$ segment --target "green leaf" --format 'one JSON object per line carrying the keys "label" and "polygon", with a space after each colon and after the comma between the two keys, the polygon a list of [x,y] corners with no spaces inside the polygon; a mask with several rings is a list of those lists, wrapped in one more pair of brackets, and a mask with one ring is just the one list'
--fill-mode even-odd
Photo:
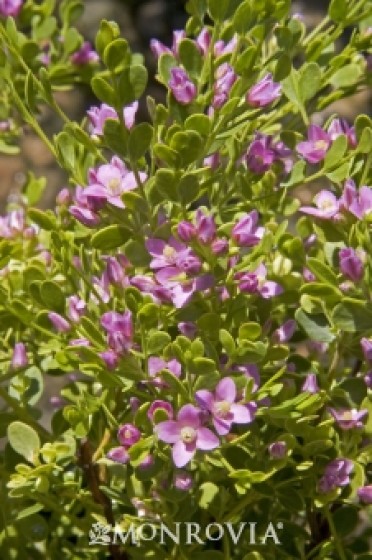
{"label": "green leaf", "polygon": [[180,163],[180,157],[178,153],[174,150],[163,144],[155,144],[153,148],[154,155],[161,161],[163,161],[171,167],[178,167]]}
{"label": "green leaf", "polygon": [[171,340],[171,338],[169,334],[165,332],[159,331],[161,332],[155,332],[150,334],[148,338],[147,347],[147,352],[151,354],[155,354],[160,352]]}
{"label": "green leaf", "polygon": [[42,229],[50,231],[56,229],[56,220],[55,216],[51,210],[43,211],[36,208],[30,208],[28,211],[28,215],[31,221],[39,225]]}
{"label": "green leaf", "polygon": [[324,315],[318,314],[311,315],[307,313],[302,309],[298,309],[295,314],[295,318],[299,324],[310,338],[312,340],[323,342],[331,342],[336,337],[331,333],[329,323]]}
{"label": "green leaf", "polygon": [[132,65],[131,67],[124,69],[119,78],[118,83],[118,88],[121,105],[127,105],[140,98],[144,91],[147,85],[148,76],[147,69],[141,65]]}
{"label": "green leaf", "polygon": [[342,22],[346,20],[348,12],[348,5],[347,0],[331,0],[330,7],[329,5],[328,11],[329,17],[336,22]]}
{"label": "green leaf", "polygon": [[130,158],[136,161],[142,157],[146,152],[148,150],[152,140],[153,134],[153,128],[150,124],[146,123],[140,123],[140,124],[131,129],[128,142],[128,149]]}
{"label": "green leaf", "polygon": [[19,421],[15,421],[10,424],[8,428],[7,434],[10,445],[15,451],[31,463],[35,463],[39,449],[41,445],[39,437],[35,430],[26,424]]}
{"label": "green leaf", "polygon": [[197,178],[195,175],[189,174],[182,177],[178,185],[178,192],[180,200],[183,205],[189,204],[199,197],[199,183]]}
{"label": "green leaf", "polygon": [[75,146],[70,135],[65,132],[60,132],[55,138],[55,142],[60,155],[66,167],[71,170],[74,170],[76,166],[76,161]]}
{"label": "green leaf", "polygon": [[159,73],[158,76],[159,80],[166,86],[168,86],[168,83],[171,77],[171,69],[177,67],[177,62],[174,57],[170,53],[165,53],[160,56],[158,63],[158,69]]}
{"label": "green leaf", "polygon": [[345,298],[342,302],[337,305],[334,310],[332,315],[332,319],[336,327],[346,332],[360,332],[372,330],[372,305],[360,300]]}
{"label": "green leaf", "polygon": [[323,166],[325,171],[338,165],[342,160],[348,148],[348,142],[346,136],[342,134],[335,139],[327,153],[324,160]]}
{"label": "green leaf", "polygon": [[321,70],[318,64],[314,62],[311,62],[304,65],[301,69],[298,85],[299,92],[301,99],[304,103],[315,96],[319,89],[321,84],[322,74]]}
{"label": "green leaf", "polygon": [[105,48],[115,39],[120,36],[120,29],[118,25],[114,22],[105,20],[100,21],[100,28],[97,34],[95,42],[96,49],[99,54],[103,56]]}
{"label": "green leaf", "polygon": [[8,307],[9,312],[10,312],[26,325],[29,325],[34,319],[34,315],[32,311],[27,308],[24,302],[18,299],[13,299]]}
{"label": "green leaf", "polygon": [[228,331],[222,328],[219,332],[219,339],[225,351],[227,352],[228,356],[230,356],[234,353],[236,348],[234,339]]}
{"label": "green leaf", "polygon": [[229,7],[230,1],[231,0],[208,0],[208,9],[211,16],[214,21],[223,21],[223,20],[227,13]]}
{"label": "green leaf", "polygon": [[261,335],[262,330],[260,325],[258,323],[252,322],[248,322],[243,324],[239,327],[239,331],[238,335],[239,339],[244,340],[257,340]]}
{"label": "green leaf", "polygon": [[178,153],[183,165],[187,165],[197,160],[200,156],[202,151],[203,145],[203,141],[201,136],[197,132],[193,131],[189,131],[185,132],[176,132],[172,137],[170,144],[170,149]]}
{"label": "green leaf", "polygon": [[353,63],[354,64],[349,64],[341,68],[332,75],[329,81],[336,89],[343,88],[348,88],[357,83],[359,79],[363,73],[362,67],[358,65]]}
{"label": "green leaf", "polygon": [[65,304],[65,296],[60,286],[56,283],[52,281],[47,280],[42,283],[40,287],[40,294],[43,301],[48,308],[53,310],[60,311],[64,310]]}
{"label": "green leaf", "polygon": [[355,506],[349,505],[345,505],[336,510],[332,515],[336,531],[341,537],[349,534],[357,527],[359,520],[358,510]]}
{"label": "green leaf", "polygon": [[318,280],[325,282],[335,287],[338,283],[336,275],[330,267],[321,261],[315,258],[309,257],[306,263],[307,268],[316,276]]}
{"label": "green leaf", "polygon": [[211,122],[210,118],[206,115],[200,114],[194,114],[186,119],[185,124],[185,130],[192,130],[198,132],[202,136],[208,136],[210,132],[211,128]]}
{"label": "green leaf", "polygon": [[216,370],[216,365],[214,361],[208,358],[201,357],[197,357],[192,360],[192,366],[191,366],[193,373],[199,374],[203,374],[212,373]]}
{"label": "green leaf", "polygon": [[117,106],[117,99],[116,94],[112,86],[103,78],[99,76],[93,76],[91,83],[92,90],[99,100],[104,102],[112,106]]}
{"label": "green leaf", "polygon": [[212,482],[205,482],[200,485],[199,490],[198,502],[201,509],[209,509],[212,503],[217,497],[220,491],[220,489],[217,485]]}
{"label": "green leaf", "polygon": [[45,189],[46,185],[46,178],[44,177],[37,178],[32,174],[30,174],[28,180],[27,185],[25,191],[25,195],[27,199],[30,206],[32,206],[40,200],[41,196]]}
{"label": "green leaf", "polygon": [[240,34],[245,34],[251,30],[252,25],[255,20],[255,14],[252,8],[251,2],[246,0],[239,5],[234,14],[232,22],[233,27],[236,32]]}
{"label": "green leaf", "polygon": [[300,160],[295,163],[295,164],[292,169],[291,174],[287,182],[286,183],[282,183],[280,184],[284,187],[291,187],[301,183],[304,179],[305,175],[306,162],[304,160]]}
{"label": "green leaf", "polygon": [[371,149],[372,141],[372,128],[367,127],[363,129],[357,148],[358,152],[363,153],[369,153]]}
{"label": "green leaf", "polygon": [[199,76],[203,66],[203,59],[201,54],[195,42],[189,39],[183,39],[180,43],[178,49],[178,54],[181,61],[183,65],[189,74],[193,77],[197,77]]}
{"label": "green leaf", "polygon": [[119,70],[126,66],[130,61],[130,55],[128,43],[125,39],[118,38],[106,46],[103,53],[103,60],[107,67],[112,71]]}
{"label": "green leaf", "polygon": [[107,250],[114,249],[121,246],[128,241],[131,235],[130,230],[126,227],[114,224],[102,229],[92,235],[91,242],[92,247],[102,250]]}

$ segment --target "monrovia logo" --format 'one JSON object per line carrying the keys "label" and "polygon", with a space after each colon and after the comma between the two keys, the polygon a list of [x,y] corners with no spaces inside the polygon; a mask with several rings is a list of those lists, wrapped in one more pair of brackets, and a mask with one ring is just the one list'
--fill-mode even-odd
{"label": "monrovia logo", "polygon": [[266,545],[268,541],[277,545],[281,544],[277,531],[283,528],[283,523],[279,522],[275,525],[270,522],[262,531],[258,531],[257,522],[241,522],[235,525],[229,522],[221,523],[211,523],[204,527],[197,523],[191,522],[175,522],[172,530],[164,524],[146,523],[139,525],[131,524],[125,531],[119,526],[112,527],[99,522],[93,524],[89,533],[89,544],[94,545],[125,544],[140,546],[141,542],[157,541],[161,544],[165,544],[167,539],[171,539],[174,543],[190,545],[195,543],[204,544],[209,541],[218,541],[229,535],[234,544],[238,544],[243,535],[248,536],[249,544],[259,544]]}

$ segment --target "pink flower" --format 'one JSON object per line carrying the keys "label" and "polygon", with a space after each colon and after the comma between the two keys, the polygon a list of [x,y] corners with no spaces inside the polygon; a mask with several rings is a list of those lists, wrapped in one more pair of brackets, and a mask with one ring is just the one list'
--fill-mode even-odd
{"label": "pink flower", "polygon": [[275,343],[281,344],[289,341],[292,337],[297,328],[297,324],[295,320],[290,319],[282,324],[279,328],[274,331],[273,335],[273,339]]}
{"label": "pink flower", "polygon": [[339,201],[334,194],[326,190],[322,190],[314,197],[313,201],[317,208],[306,206],[300,207],[300,211],[306,214],[312,215],[322,219],[332,219],[338,214],[340,207]]}
{"label": "pink flower", "polygon": [[122,446],[130,447],[131,446],[138,442],[141,436],[141,432],[137,427],[132,424],[124,424],[119,427],[117,435],[117,439]]}
{"label": "pink flower", "polygon": [[182,370],[181,365],[176,359],[172,359],[168,361],[162,360],[164,359],[157,357],[153,356],[149,358],[148,363],[149,374],[151,377],[155,377],[157,373],[158,373],[164,369],[171,371],[176,377],[180,377]]}
{"label": "pink flower", "polygon": [[363,337],[360,342],[361,342],[362,349],[364,356],[367,361],[372,362],[372,340],[367,338]]}
{"label": "pink flower", "polygon": [[111,449],[107,454],[107,458],[113,461],[118,463],[125,464],[129,462],[130,458],[129,454],[126,448],[122,446],[118,447],[116,447]]}
{"label": "pink flower", "polygon": [[80,186],[76,186],[74,204],[69,208],[69,212],[79,221],[87,227],[94,227],[100,223],[100,219],[98,212],[104,207],[106,200],[104,197],[88,196],[85,189]]}
{"label": "pink flower", "polygon": [[327,465],[324,474],[319,482],[318,487],[320,493],[327,493],[333,490],[338,487],[342,487],[348,485],[350,482],[350,475],[353,470],[353,462],[347,459],[340,458],[332,461]]}
{"label": "pink flower", "polygon": [[190,278],[180,269],[176,267],[168,267],[161,270],[156,273],[156,278],[159,283],[170,290],[170,292],[173,304],[176,308],[184,307],[192,298],[195,292],[201,292],[208,289],[214,285],[214,276],[207,274],[194,278]]}
{"label": "pink flower", "polygon": [[258,244],[261,240],[263,236],[265,231],[263,227],[257,227],[259,216],[257,211],[254,210],[249,213],[245,214],[235,225],[232,230],[231,234],[233,239],[239,246],[244,247],[251,247]]}
{"label": "pink flower", "polygon": [[214,48],[214,53],[216,57],[222,56],[226,54],[229,54],[233,53],[238,43],[238,36],[235,34],[231,40],[226,43],[224,41],[220,40],[215,43]]}
{"label": "pink flower", "polygon": [[176,421],[170,420],[160,423],[155,426],[155,431],[159,439],[164,442],[173,445],[172,451],[172,455],[174,463],[177,467],[183,467],[193,458],[197,449],[207,451],[215,449],[219,444],[219,440],[213,432],[207,428],[202,426],[201,411],[192,405],[188,404],[182,407],[178,413]]}
{"label": "pink flower", "polygon": [[110,348],[119,354],[130,349],[133,343],[133,336],[134,332],[132,320],[132,315],[130,311],[127,311],[122,314],[112,311],[102,315],[101,320],[101,324],[106,331]]}
{"label": "pink flower", "polygon": [[93,62],[99,62],[99,57],[95,50],[91,46],[90,42],[84,42],[80,49],[71,55],[70,59],[73,64],[78,65],[84,65]]}
{"label": "pink flower", "polygon": [[210,46],[211,40],[211,36],[210,32],[208,28],[204,27],[199,34],[196,39],[196,44],[203,55],[206,56],[208,53]]}
{"label": "pink flower", "polygon": [[268,73],[265,77],[261,79],[258,83],[251,87],[246,96],[246,100],[248,104],[254,107],[263,107],[270,104],[281,96],[281,84],[273,82],[273,78],[271,73]]}
{"label": "pink flower", "polygon": [[334,418],[341,429],[346,430],[357,428],[362,428],[363,424],[362,420],[368,415],[368,410],[364,409],[358,412],[356,409],[346,410],[348,409],[337,410],[333,408],[329,408],[329,411]]}
{"label": "pink flower", "polygon": [[151,403],[151,404],[147,412],[147,416],[150,420],[150,421],[155,423],[155,416],[157,411],[161,411],[166,415],[169,420],[173,419],[173,409],[172,405],[168,402],[161,400],[156,400]]}
{"label": "pink flower", "polygon": [[[104,126],[107,119],[119,120],[118,115],[114,108],[104,103],[98,107],[97,106],[91,107],[91,109],[87,111],[91,126],[91,134],[99,136],[103,135]],[[133,127],[135,120],[135,115],[138,109],[138,102],[136,101],[131,104],[123,108],[123,117],[125,126],[129,129]]]}
{"label": "pink flower", "polygon": [[185,105],[189,104],[194,100],[197,95],[197,89],[195,85],[189,78],[187,74],[183,69],[178,67],[179,68],[172,68],[170,72],[171,72],[171,77],[168,84],[170,88],[175,99],[181,104]]}
{"label": "pink flower", "polygon": [[337,119],[333,119],[328,128],[328,134],[332,142],[341,135],[346,135],[350,148],[354,148],[357,146],[357,142],[356,135],[354,127],[350,127],[345,119],[339,118],[335,118]]}
{"label": "pink flower", "polygon": [[17,369],[26,367],[28,364],[28,360],[26,347],[24,343],[20,342],[15,344],[11,361],[11,366],[13,369]]}
{"label": "pink flower", "polygon": [[372,188],[363,185],[358,191],[353,180],[349,179],[345,183],[344,191],[340,199],[340,205],[341,209],[349,211],[352,214],[359,219],[363,219],[368,214],[372,211]]}
{"label": "pink flower", "polygon": [[331,144],[331,137],[322,128],[316,125],[310,125],[308,131],[308,141],[300,142],[297,146],[297,151],[304,159],[310,163],[315,164],[323,160]]}
{"label": "pink flower", "polygon": [[49,314],[48,312],[48,317],[53,326],[56,330],[57,332],[64,333],[69,331],[71,327],[69,323],[59,314],[54,312],[50,312]]}
{"label": "pink flower", "polygon": [[[124,208],[124,204],[121,198],[122,193],[135,189],[139,186],[133,173],[129,171],[121,160],[115,155],[109,164],[102,165],[96,169],[91,169],[89,175],[90,185],[84,189],[84,195],[92,199],[97,199],[101,201],[107,202],[119,208]],[[140,177],[141,181],[146,181],[147,175],[140,172]]]}
{"label": "pink flower", "polygon": [[365,485],[367,486],[360,487],[357,492],[360,501],[366,504],[372,504],[372,485]]}
{"label": "pink flower", "polygon": [[237,395],[236,387],[234,381],[230,378],[226,377],[219,381],[214,394],[206,390],[200,390],[196,392],[195,397],[196,401],[201,408],[210,412],[213,424],[216,430],[219,435],[225,435],[230,432],[233,423],[242,424],[250,424],[254,419],[254,415],[250,409],[244,405],[236,403]]}
{"label": "pink flower", "polygon": [[317,380],[317,377],[315,373],[308,373],[306,377],[301,389],[305,392],[308,392],[313,394],[319,392],[319,388]]}
{"label": "pink flower", "polygon": [[119,363],[119,357],[117,353],[110,349],[107,350],[100,353],[99,354],[99,355],[104,362],[109,371],[115,370]]}
{"label": "pink flower", "polygon": [[284,458],[287,454],[287,446],[286,442],[282,441],[277,441],[271,444],[270,444],[268,449],[269,451],[270,456],[274,459],[280,459]]}
{"label": "pink flower", "polygon": [[339,259],[341,272],[348,278],[355,282],[359,282],[363,278],[364,272],[364,267],[363,263],[361,259],[353,248],[344,248],[339,251]]}
{"label": "pink flower", "polygon": [[67,315],[71,321],[75,322],[79,322],[80,318],[84,314],[86,307],[86,302],[78,297],[78,296],[74,295],[67,299],[68,308]]}
{"label": "pink flower", "polygon": [[198,273],[201,267],[201,263],[198,257],[193,253],[191,249],[178,241],[173,236],[166,242],[160,239],[150,238],[146,241],[146,247],[148,251],[153,258],[150,264],[150,268],[157,270],[175,266],[187,273],[194,274]]}
{"label": "pink flower", "polygon": [[231,65],[225,63],[218,67],[216,74],[216,80],[214,86],[214,95],[212,105],[215,108],[220,108],[225,104],[229,97],[230,92],[233,85],[237,79],[237,76],[233,69]]}
{"label": "pink flower", "polygon": [[234,278],[239,280],[239,287],[242,292],[253,294],[258,294],[265,299],[268,299],[281,294],[283,292],[283,288],[275,282],[266,280],[267,270],[264,264],[260,264],[256,270],[252,272],[239,272],[235,274]]}
{"label": "pink flower", "polygon": [[23,3],[24,0],[0,0],[0,15],[6,17],[10,16],[13,17],[17,17],[22,9]]}

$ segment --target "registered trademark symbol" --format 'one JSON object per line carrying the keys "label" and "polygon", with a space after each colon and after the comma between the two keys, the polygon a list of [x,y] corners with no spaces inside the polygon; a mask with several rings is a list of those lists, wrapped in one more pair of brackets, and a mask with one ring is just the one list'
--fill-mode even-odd
{"label": "registered trademark symbol", "polygon": [[283,529],[283,523],[282,522],[278,522],[277,524],[277,528],[279,529]]}

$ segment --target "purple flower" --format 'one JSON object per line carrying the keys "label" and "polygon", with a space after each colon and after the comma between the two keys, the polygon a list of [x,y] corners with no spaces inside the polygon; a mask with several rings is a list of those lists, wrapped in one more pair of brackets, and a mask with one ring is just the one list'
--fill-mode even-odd
{"label": "purple flower", "polygon": [[201,263],[190,249],[178,241],[173,237],[172,237],[166,242],[160,239],[150,238],[146,241],[146,247],[148,251],[153,258],[150,264],[150,268],[157,270],[175,266],[180,268],[187,263],[190,257],[197,267],[197,271],[200,269]]}
{"label": "purple flower", "polygon": [[138,289],[144,294],[150,295],[153,299],[155,303],[170,303],[172,300],[172,296],[171,291],[167,288],[158,284],[153,278],[148,276],[142,275],[137,275],[130,278],[130,283]]}
{"label": "purple flower", "polygon": [[254,416],[249,408],[241,404],[236,403],[237,394],[235,384],[232,379],[227,377],[222,379],[216,386],[215,393],[205,390],[200,390],[196,392],[195,397],[196,401],[203,410],[207,410],[211,413],[214,426],[219,435],[225,435],[230,432],[233,423],[244,424],[250,423],[254,420]]}
{"label": "purple flower", "polygon": [[326,190],[322,190],[314,197],[313,201],[317,208],[305,206],[300,207],[300,211],[306,214],[312,215],[324,219],[329,219],[333,218],[338,214],[340,207],[339,202],[334,194]]}
{"label": "purple flower", "polygon": [[193,297],[194,293],[204,291],[212,287],[214,283],[214,276],[207,274],[194,278],[189,278],[184,271],[176,267],[166,267],[156,273],[156,278],[159,283],[170,290],[172,300],[173,304],[176,308],[180,308],[186,305]]}
{"label": "purple flower", "polygon": [[364,381],[366,385],[368,388],[372,388],[372,370],[371,370],[367,372],[366,373],[364,377]]}
{"label": "purple flower", "polygon": [[372,362],[372,340],[367,338],[363,337],[360,342],[361,342],[362,349],[364,356],[367,361]]}
{"label": "purple flower", "polygon": [[[122,161],[115,155],[109,164],[102,165],[95,170],[90,170],[89,176],[90,182],[89,186],[84,189],[84,195],[92,199],[97,199],[105,203],[107,202],[119,208],[124,208],[124,204],[121,198],[123,193],[134,189],[138,187],[137,181],[134,174],[128,170]],[[145,181],[147,177],[146,173],[139,172],[141,181]]]}
{"label": "purple flower", "polygon": [[270,444],[268,448],[270,456],[274,459],[281,459],[285,457],[287,453],[287,446],[286,442],[282,441],[277,441],[271,444]]}
{"label": "purple flower", "polygon": [[225,43],[225,42],[221,40],[217,41],[214,45],[214,53],[216,57],[223,56],[223,55],[233,53],[238,43],[238,36],[235,34],[231,40],[229,42]]}
{"label": "purple flower", "polygon": [[225,63],[218,67],[216,74],[216,80],[214,86],[214,95],[212,105],[215,108],[220,108],[225,104],[228,99],[231,89],[237,78],[237,76],[233,69],[231,65]]}
{"label": "purple flower", "polygon": [[171,78],[168,84],[171,90],[173,95],[177,101],[181,104],[186,105],[191,103],[195,98],[197,94],[197,89],[195,85],[189,78],[186,72],[181,68],[171,68]]}
{"label": "purple flower", "polygon": [[193,480],[192,475],[186,471],[177,471],[174,476],[173,483],[174,487],[182,491],[186,491],[190,490],[193,486],[194,481]]}
{"label": "purple flower", "polygon": [[[91,126],[91,135],[103,136],[104,125],[107,119],[119,120],[118,114],[114,108],[104,103],[99,106],[95,106],[90,108],[87,112]],[[123,117],[124,123],[127,129],[131,129],[133,127],[135,120],[135,115],[138,109],[138,102],[136,101],[131,104],[123,108]]]}
{"label": "purple flower", "polygon": [[350,148],[354,148],[357,146],[357,142],[356,135],[354,127],[350,127],[345,119],[339,118],[335,118],[337,119],[333,119],[328,128],[328,135],[332,142],[341,135],[346,135]]}
{"label": "purple flower", "polygon": [[157,373],[161,372],[164,368],[170,371],[177,377],[180,377],[182,372],[182,368],[180,363],[175,359],[169,360],[171,361],[166,361],[158,357],[153,356],[148,359],[148,368],[150,377],[155,377]]}
{"label": "purple flower", "polygon": [[99,57],[95,50],[92,47],[90,42],[84,42],[80,49],[71,55],[70,59],[73,64],[78,65],[84,65],[93,62],[99,62]]}
{"label": "purple flower", "polygon": [[358,489],[357,494],[361,502],[365,503],[366,504],[372,504],[372,485],[367,485]]}
{"label": "purple flower", "polygon": [[69,208],[69,212],[79,221],[87,227],[94,227],[100,223],[100,218],[98,213],[104,206],[106,202],[106,197],[91,197],[87,195],[86,190],[80,186],[76,186],[74,204]]}
{"label": "purple flower", "polygon": [[187,321],[189,322],[181,322],[177,325],[179,330],[182,334],[188,338],[193,339],[196,335],[197,331],[197,327],[193,322]]}
{"label": "purple flower", "polygon": [[22,8],[23,2],[23,0],[0,0],[0,15],[6,17],[10,16],[13,17],[17,17],[19,14]]}
{"label": "purple flower", "polygon": [[273,335],[273,339],[275,343],[281,344],[289,341],[292,337],[297,328],[297,324],[295,320],[290,319],[284,323],[279,328],[274,331]]}
{"label": "purple flower", "polygon": [[14,347],[11,361],[11,365],[13,369],[17,369],[26,367],[28,364],[28,360],[26,348],[25,344],[21,342],[14,344]]}
{"label": "purple flower", "polygon": [[254,107],[263,107],[270,104],[281,96],[281,84],[273,82],[272,74],[268,73],[265,77],[261,79],[258,83],[251,87],[246,96],[246,102],[250,105]]}
{"label": "purple flower", "polygon": [[119,363],[119,357],[116,352],[110,349],[107,350],[100,353],[99,354],[99,355],[103,361],[104,361],[106,366],[110,371],[116,369]]}
{"label": "purple flower", "polygon": [[126,448],[121,446],[120,447],[116,447],[111,449],[107,454],[107,458],[113,461],[118,463],[125,464],[129,462],[130,458],[129,454]]}
{"label": "purple flower", "polygon": [[236,365],[232,366],[231,370],[235,372],[237,372],[235,371],[241,372],[248,378],[253,380],[253,383],[252,392],[256,392],[258,389],[260,385],[260,377],[258,367],[254,364],[244,364],[240,365]]}
{"label": "purple flower", "polygon": [[216,224],[213,216],[205,214],[201,209],[198,209],[196,213],[196,236],[199,241],[203,244],[207,245],[211,243],[215,239],[216,231]]}
{"label": "purple flower", "polygon": [[58,332],[62,333],[67,332],[69,331],[71,327],[69,323],[60,314],[53,312],[49,312],[48,317],[53,326]]}
{"label": "purple flower", "polygon": [[128,285],[130,281],[126,278],[125,269],[126,267],[130,266],[129,260],[123,254],[119,254],[115,257],[105,257],[106,264],[106,268],[104,273],[105,279],[108,284],[118,285],[123,287]]}
{"label": "purple flower", "polygon": [[345,486],[350,483],[350,478],[349,476],[353,470],[353,463],[351,460],[339,458],[330,462],[326,467],[324,473],[319,482],[318,487],[320,493],[328,493],[336,488]]}
{"label": "purple flower", "polygon": [[56,204],[59,206],[68,206],[71,200],[71,196],[70,192],[68,188],[62,188],[58,193],[56,197]]}
{"label": "purple flower", "polygon": [[334,418],[341,429],[346,430],[357,428],[362,428],[363,424],[362,420],[368,415],[368,410],[364,409],[358,412],[356,409],[346,410],[348,409],[337,410],[333,408],[329,408],[329,411]]}
{"label": "purple flower", "polygon": [[68,309],[67,314],[70,320],[74,322],[79,322],[80,318],[84,314],[86,307],[86,302],[78,297],[79,296],[74,295],[67,299],[68,305]]}
{"label": "purple flower", "polygon": [[208,53],[210,46],[211,40],[211,36],[210,32],[208,28],[204,27],[199,34],[196,39],[196,44],[203,55],[206,56]]}
{"label": "purple flower", "polygon": [[152,422],[156,423],[156,411],[160,411],[167,416],[168,420],[169,420],[173,419],[173,415],[174,415],[172,406],[169,402],[161,400],[156,400],[151,403],[151,404],[147,412],[147,416],[150,420]]}
{"label": "purple flower", "polygon": [[249,169],[254,173],[261,174],[269,169],[276,159],[276,154],[272,144],[272,137],[259,133],[257,133],[253,141],[250,145],[246,157],[246,162]]}
{"label": "purple flower", "polygon": [[179,45],[182,39],[186,38],[186,34],[184,30],[173,30],[173,41],[171,49],[169,48],[159,41],[153,38],[150,42],[150,48],[155,56],[158,58],[163,54],[172,54],[176,57],[178,57],[178,53]]}
{"label": "purple flower", "polygon": [[231,234],[233,239],[239,246],[244,247],[251,247],[258,244],[261,240],[264,234],[265,230],[263,227],[257,227],[259,216],[257,211],[254,210],[249,213],[245,214],[234,226]]}
{"label": "purple flower", "polygon": [[352,248],[344,248],[339,251],[340,268],[343,275],[355,282],[359,282],[363,278],[364,272],[364,268],[363,263],[356,251]]}
{"label": "purple flower", "polygon": [[368,214],[372,211],[372,188],[367,186],[363,186],[357,191],[354,181],[350,179],[351,180],[346,181],[343,193],[340,199],[340,206],[341,208],[350,212],[359,219],[363,219]]}
{"label": "purple flower", "polygon": [[239,287],[242,292],[253,294],[258,294],[265,299],[268,299],[281,294],[283,292],[283,288],[275,282],[266,280],[267,270],[264,264],[260,264],[255,271],[246,273],[244,272],[239,272],[235,274],[234,278],[239,280]]}
{"label": "purple flower", "polygon": [[317,381],[317,377],[315,373],[308,373],[306,377],[301,389],[305,392],[314,393],[312,394],[319,392],[319,387]]}
{"label": "purple flower", "polygon": [[219,444],[219,440],[213,432],[207,428],[202,426],[201,415],[201,411],[192,405],[188,404],[182,407],[178,413],[176,421],[172,420],[159,423],[155,427],[155,431],[161,441],[173,445],[172,451],[172,455],[174,463],[177,467],[183,467],[192,459],[197,449],[207,451],[215,449]]}
{"label": "purple flower", "polygon": [[308,131],[308,141],[300,142],[297,146],[297,152],[301,154],[307,162],[314,164],[319,162],[323,160],[331,144],[331,140],[329,135],[320,127],[316,125],[310,125]]}
{"label": "purple flower", "polygon": [[141,436],[141,432],[137,427],[132,424],[124,424],[118,428],[117,438],[119,442],[122,446],[130,447],[139,441]]}
{"label": "purple flower", "polygon": [[132,315],[129,310],[122,314],[112,311],[113,312],[108,312],[102,315],[101,320],[101,324],[108,334],[108,343],[111,349],[120,354],[122,351],[127,351],[131,348],[133,341],[133,330]]}
{"label": "purple flower", "polygon": [[188,242],[192,240],[195,236],[196,234],[196,230],[195,226],[191,223],[187,221],[182,221],[178,224],[177,229],[177,233],[179,238],[184,242]]}

